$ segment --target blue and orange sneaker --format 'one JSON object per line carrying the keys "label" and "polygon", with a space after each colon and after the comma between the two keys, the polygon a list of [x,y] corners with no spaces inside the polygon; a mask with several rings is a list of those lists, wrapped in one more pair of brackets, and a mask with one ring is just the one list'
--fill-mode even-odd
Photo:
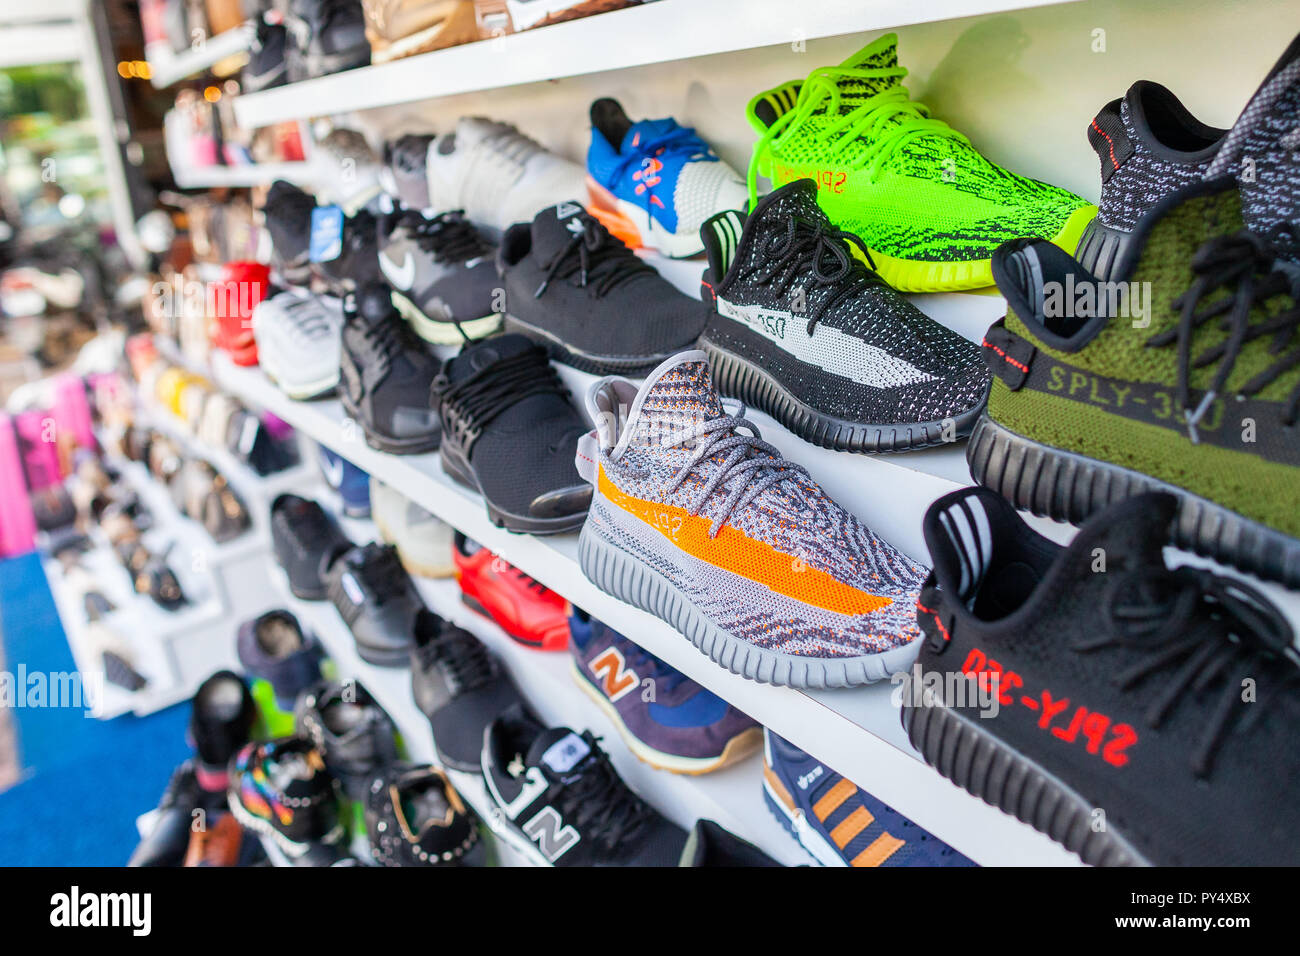
{"label": "blue and orange sneaker", "polygon": [[326,769],[322,755],[309,741],[298,737],[288,737],[261,743],[249,743],[233,759],[227,794],[231,812],[244,827],[274,840],[287,856],[296,860],[318,852],[322,848],[337,847],[346,832],[340,821],[338,784]]}
{"label": "blue and orange sneaker", "polygon": [[575,608],[569,619],[574,680],[607,714],[634,755],[653,767],[681,774],[696,775],[715,771],[747,757],[758,748],[761,737],[759,725],[753,719],[598,620]]}
{"label": "blue and orange sneaker", "polygon": [[680,126],[673,118],[632,122],[616,100],[602,97],[591,104],[592,135],[587,159],[590,212],[630,248],[651,247],[672,258],[688,258],[704,251],[699,229],[705,220],[724,209],[743,208],[748,196],[744,178],[717,156],[692,128]]}
{"label": "blue and orange sneaker", "polygon": [[773,814],[815,859],[825,866],[875,867],[880,866],[975,866],[970,860],[813,757],[765,728],[763,786],[765,800]]}

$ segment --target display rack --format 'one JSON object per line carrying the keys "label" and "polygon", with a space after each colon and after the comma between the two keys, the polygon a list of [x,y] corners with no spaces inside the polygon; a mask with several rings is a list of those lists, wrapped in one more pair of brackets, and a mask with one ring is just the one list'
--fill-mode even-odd
{"label": "display rack", "polygon": [[205,72],[224,59],[248,51],[255,36],[254,26],[251,21],[208,38],[179,53],[175,52],[165,44],[152,44],[146,48],[146,59],[150,68],[150,81],[156,89],[164,89],[180,81]]}

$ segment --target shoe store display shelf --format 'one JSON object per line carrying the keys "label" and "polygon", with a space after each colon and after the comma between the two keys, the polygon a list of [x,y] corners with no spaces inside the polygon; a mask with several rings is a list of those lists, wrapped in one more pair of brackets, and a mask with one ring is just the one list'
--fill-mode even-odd
{"label": "shoe store display shelf", "polygon": [[249,22],[192,44],[190,48],[178,53],[172,50],[165,44],[152,44],[146,50],[146,59],[149,65],[151,82],[155,89],[164,89],[178,82],[205,72],[224,59],[247,51],[251,46],[255,33],[253,24]]}
{"label": "shoe store display shelf", "polygon": [[175,110],[170,110],[164,118],[165,150],[176,185],[180,189],[244,188],[268,185],[278,178],[301,185],[310,185],[313,165],[308,161],[297,161],[254,163],[241,165],[225,165],[215,164],[199,165],[187,160],[194,152],[184,128],[183,117]]}
{"label": "shoe store display shelf", "polygon": [[726,0],[661,0],[643,5],[326,76],[236,98],[235,115],[242,127],[254,128],[289,119],[338,114],[474,92],[768,46],[785,45],[820,38],[1062,3],[1070,0],[880,0],[825,0],[796,8],[786,0],[749,0],[738,17],[735,4]]}

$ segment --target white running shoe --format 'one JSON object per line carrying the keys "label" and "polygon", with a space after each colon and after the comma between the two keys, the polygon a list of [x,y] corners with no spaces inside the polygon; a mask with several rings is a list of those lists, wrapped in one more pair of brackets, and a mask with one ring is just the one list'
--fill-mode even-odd
{"label": "white running shoe", "polygon": [[452,555],[453,530],[450,526],[394,489],[371,476],[369,486],[372,518],[383,541],[395,545],[401,563],[408,572],[422,577],[443,578],[454,576],[455,570]]}
{"label": "white running shoe", "polygon": [[252,321],[260,365],[288,396],[297,400],[314,398],[330,392],[337,386],[339,377],[342,318],[342,305],[339,299],[331,296],[285,291],[259,303],[253,310]]}

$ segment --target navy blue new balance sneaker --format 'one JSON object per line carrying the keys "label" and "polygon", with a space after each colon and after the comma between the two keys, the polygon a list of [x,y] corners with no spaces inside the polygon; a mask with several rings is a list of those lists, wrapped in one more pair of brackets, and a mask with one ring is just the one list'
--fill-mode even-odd
{"label": "navy blue new balance sneaker", "polygon": [[763,786],[765,800],[774,815],[814,858],[824,866],[876,867],[881,866],[975,866],[969,859],[802,750],[765,728]]}

